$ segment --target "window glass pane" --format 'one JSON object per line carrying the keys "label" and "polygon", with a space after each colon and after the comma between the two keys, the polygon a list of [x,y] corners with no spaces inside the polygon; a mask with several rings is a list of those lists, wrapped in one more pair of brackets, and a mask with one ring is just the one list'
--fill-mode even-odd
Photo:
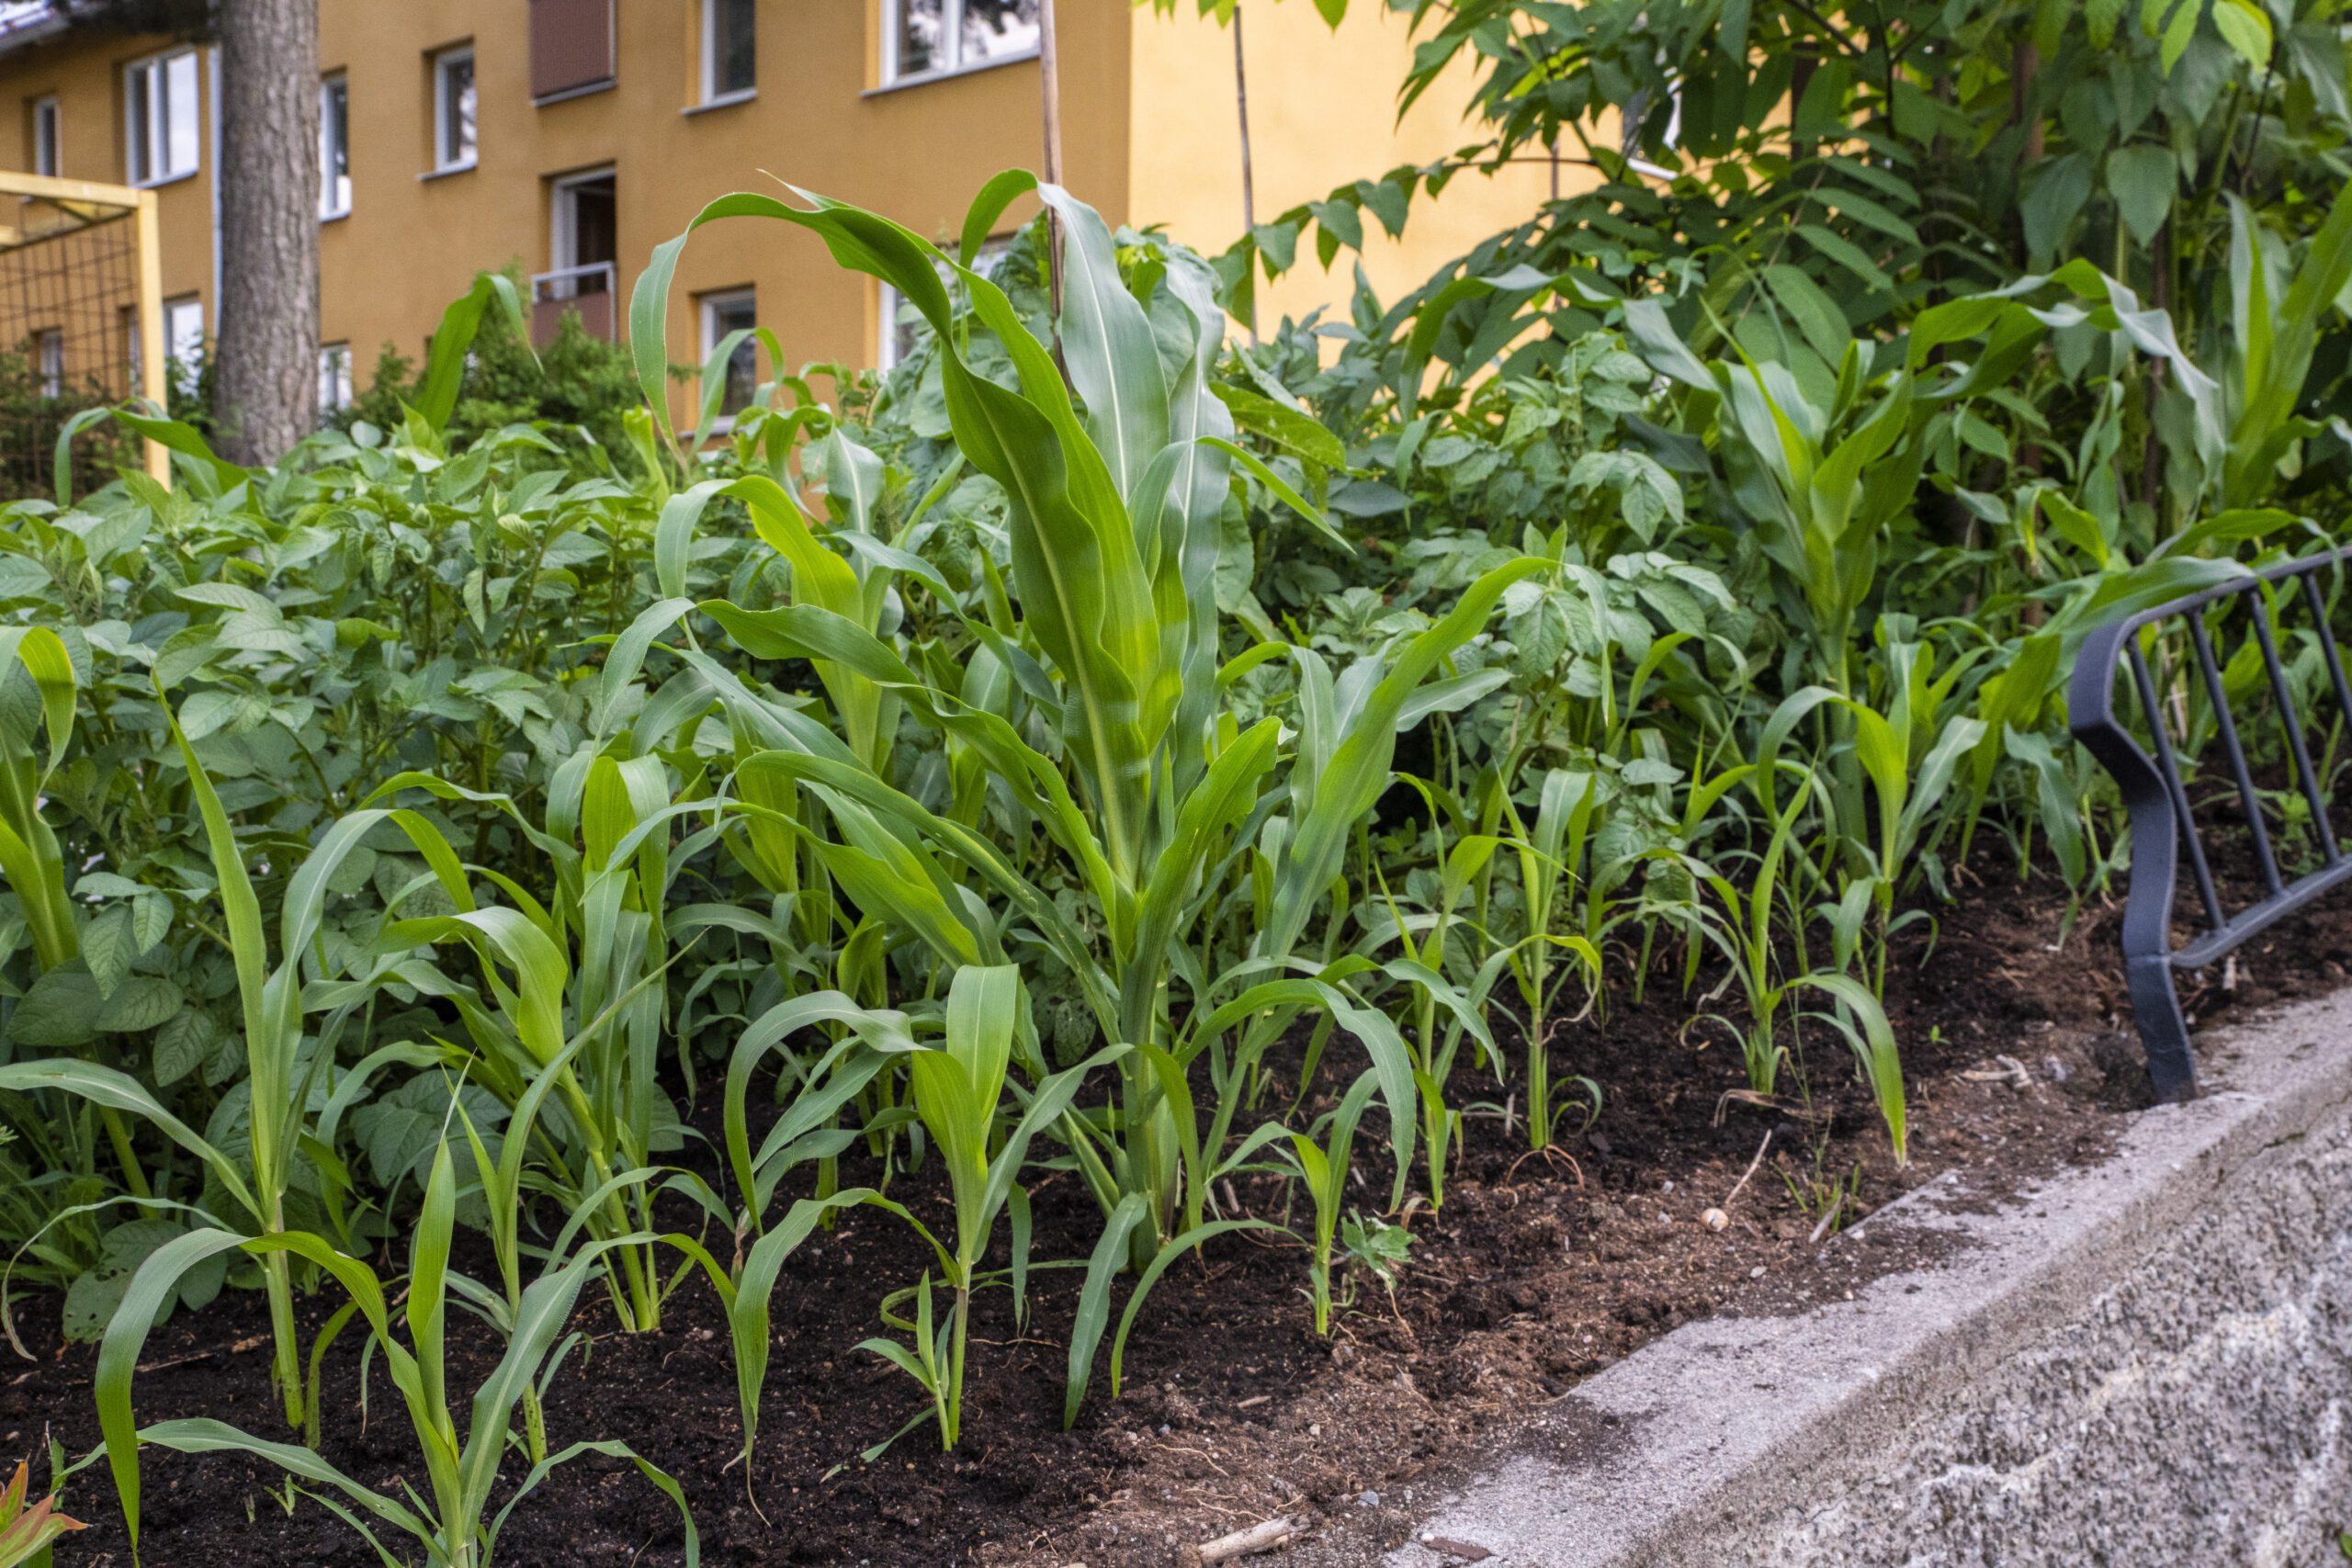
{"label": "window glass pane", "polygon": [[711,67],[711,91],[718,96],[752,91],[756,85],[756,49],[755,0],[705,0],[712,7]]}
{"label": "window glass pane", "polygon": [[1040,46],[1038,0],[962,0],[960,66],[969,67],[1001,59],[1035,52]]}
{"label": "window glass pane", "polygon": [[178,299],[164,303],[164,344],[166,356],[171,362],[176,386],[183,391],[193,390],[204,344],[204,325],[201,301],[195,299]]}
{"label": "window glass pane", "polygon": [[64,339],[61,329],[50,328],[36,333],[40,392],[43,397],[57,398],[63,394],[65,387]]}
{"label": "window glass pane", "polygon": [[[755,339],[746,338],[729,354],[720,412],[729,415],[751,404],[758,386],[757,344]],[[714,299],[709,305],[707,351],[713,351],[727,335],[734,332],[750,330],[757,325],[755,299],[751,295],[741,295]]]}
{"label": "window glass pane", "polygon": [[196,55],[190,51],[175,55],[165,62],[162,72],[164,101],[159,118],[165,130],[164,175],[180,175],[197,168],[198,141],[198,100]]}
{"label": "window glass pane", "polygon": [[60,173],[58,151],[58,105],[52,97],[37,101],[34,109],[34,169],[39,175],[53,176]]}
{"label": "window glass pane", "polygon": [[346,79],[335,76],[322,84],[321,101],[322,212],[330,216],[349,211],[351,197],[348,136],[348,91]]}
{"label": "window glass pane", "polygon": [[902,77],[946,67],[944,12],[948,0],[897,0],[898,17],[896,73]]}
{"label": "window glass pane", "polygon": [[353,390],[350,355],[348,344],[335,344],[322,346],[319,355],[318,404],[322,415],[345,408],[352,400]]}
{"label": "window glass pane", "polygon": [[148,66],[134,67],[128,74],[126,94],[129,110],[129,131],[128,140],[130,177],[134,183],[142,183],[153,177],[155,172],[153,166],[153,128],[151,96],[153,85],[153,73]]}
{"label": "window glass pane", "polygon": [[446,167],[472,162],[477,152],[476,101],[473,56],[469,51],[445,59],[441,63],[440,109],[444,118],[441,144],[441,161]]}

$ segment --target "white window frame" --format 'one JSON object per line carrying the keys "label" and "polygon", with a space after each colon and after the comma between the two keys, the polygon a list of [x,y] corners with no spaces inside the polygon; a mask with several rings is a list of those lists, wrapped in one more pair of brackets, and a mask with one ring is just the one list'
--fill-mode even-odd
{"label": "white window frame", "polygon": [[318,355],[318,412],[323,416],[347,408],[354,400],[355,391],[350,345],[346,341],[322,344]]}
{"label": "white window frame", "polygon": [[571,193],[582,186],[607,181],[615,182],[616,202],[616,165],[606,164],[554,177],[550,182],[549,223],[549,266],[558,271],[571,271],[584,265],[578,256],[577,209]]}
{"label": "white window frame", "polygon": [[[903,357],[898,344],[898,317],[905,300],[898,288],[886,282],[877,284],[879,310],[876,351],[876,369],[884,373],[895,368]],[[994,235],[983,242],[975,256],[973,270],[984,277],[990,277],[1011,250],[1016,236],[1010,233]]]}
{"label": "white window frame", "polygon": [[[718,86],[719,0],[700,0],[699,60],[697,107],[716,107],[753,99],[757,95],[757,66],[755,51],[752,85],[746,87],[722,90]],[[755,51],[757,20],[756,6],[752,17]]]}
{"label": "white window frame", "polygon": [[[141,188],[151,188],[196,175],[201,164],[202,103],[196,49],[183,46],[131,62],[122,69],[128,183]],[[195,122],[185,167],[169,164],[173,150],[169,111],[173,73],[182,60],[187,62],[185,85],[193,96]],[[142,139],[138,132],[138,109],[143,100],[148,134]]]}
{"label": "white window frame", "polygon": [[199,295],[186,295],[163,301],[164,351],[167,361],[176,361],[188,378],[176,389],[183,391],[193,390],[193,378],[202,354],[206,333],[203,300]]}
{"label": "white window frame", "polygon": [[[349,85],[347,73],[339,70],[322,76],[319,90],[320,121],[319,153],[320,175],[320,217],[323,221],[348,216],[352,209],[349,132]],[[339,90],[343,98],[342,190],[334,189],[334,148],[332,141],[334,121],[329,112],[329,105]]]}
{"label": "white window frame", "polygon": [[885,88],[917,85],[1039,58],[1039,50],[1035,49],[967,64],[961,58],[962,12],[965,0],[942,0],[943,45],[947,56],[945,62],[917,73],[900,73],[898,56],[903,34],[903,0],[884,0],[880,8],[884,33],[881,41],[882,84]]}
{"label": "white window frame", "polygon": [[52,93],[36,96],[31,103],[31,164],[34,174],[53,177],[62,175],[62,115],[57,96]]}
{"label": "white window frame", "polygon": [[35,345],[35,363],[41,397],[51,399],[61,398],[64,395],[66,374],[63,330],[58,327],[47,327],[38,330],[32,334]]}
{"label": "white window frame", "polygon": [[[710,291],[696,296],[701,362],[707,363],[728,331],[719,325],[719,313],[731,307],[746,304],[752,308],[754,323],[757,320],[756,289],[752,285]],[[734,411],[725,411],[716,419],[708,434],[717,435],[733,428]],[[756,340],[747,339],[742,346],[751,347],[754,355],[754,374],[756,389]]]}
{"label": "white window frame", "polygon": [[[433,90],[433,151],[435,174],[451,174],[478,166],[481,95],[475,46],[469,42],[437,51],[430,58]],[[462,61],[467,65],[476,104],[471,144],[453,156],[450,146],[454,106],[449,89],[450,68]]]}

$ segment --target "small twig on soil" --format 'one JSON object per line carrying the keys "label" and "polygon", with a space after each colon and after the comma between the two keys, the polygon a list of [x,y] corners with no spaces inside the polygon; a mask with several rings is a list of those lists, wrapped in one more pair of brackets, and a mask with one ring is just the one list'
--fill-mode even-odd
{"label": "small twig on soil", "polygon": [[1721,1207],[1726,1211],[1740,1193],[1759,1167],[1771,1142],[1772,1129],[1768,1129],[1755,1155],[1747,1168],[1723,1201]]}
{"label": "small twig on soil", "polygon": [[1773,1095],[1761,1094],[1749,1089],[1736,1089],[1725,1092],[1719,1098],[1711,1124],[1716,1127],[1724,1125],[1726,1108],[1733,1103],[1747,1104],[1776,1111],[1792,1120],[1819,1122],[1829,1119],[1828,1112]]}
{"label": "small twig on soil", "polygon": [[1248,1410],[1270,1402],[1272,1396],[1269,1394],[1260,1394],[1242,1400],[1234,1406],[1237,1411]]}
{"label": "small twig on soil", "polygon": [[1291,1517],[1280,1517],[1217,1539],[1199,1546],[1190,1559],[1192,1562],[1205,1566],[1267,1551],[1286,1544],[1305,1529],[1305,1520]]}
{"label": "small twig on soil", "polygon": [[1824,1213],[1808,1238],[1807,1246],[1818,1244],[1828,1231],[1845,1204],[1847,1194],[1841,1190]]}

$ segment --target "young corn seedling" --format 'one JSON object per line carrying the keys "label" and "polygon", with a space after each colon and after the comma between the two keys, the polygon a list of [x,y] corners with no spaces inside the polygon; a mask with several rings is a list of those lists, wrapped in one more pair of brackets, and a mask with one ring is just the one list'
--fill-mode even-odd
{"label": "young corn seedling", "polygon": [[944,1246],[908,1215],[938,1257],[943,1281],[954,1295],[947,1322],[933,1329],[929,1273],[918,1287],[913,1353],[888,1339],[868,1340],[865,1346],[912,1375],[930,1395],[944,1449],[958,1442],[970,1303],[979,1267],[1035,1134],[1063,1115],[1086,1073],[1124,1055],[1125,1047],[1111,1047],[1042,1083],[992,1159],[989,1150],[1006,1090],[1012,1043],[1025,1003],[1017,967],[967,966],[956,973],[947,998],[944,1037],[939,1046],[908,1056],[915,1110],[946,1168],[956,1213],[955,1246]]}
{"label": "young corn seedling", "polygon": [[28,1507],[28,1463],[21,1460],[5,1492],[0,1494],[0,1568],[47,1568],[52,1544],[64,1535],[87,1527],[59,1510],[55,1495],[46,1495]]}
{"label": "young corn seedling", "polygon": [[1288,1154],[1314,1206],[1310,1265],[1317,1334],[1329,1337],[1332,1302],[1330,1278],[1334,1242],[1344,1206],[1345,1188],[1351,1164],[1352,1147],[1359,1123],[1378,1086],[1374,1073],[1361,1075],[1322,1128],[1325,1141],[1319,1145],[1310,1134],[1291,1133]]}
{"label": "young corn seedling", "polygon": [[[524,1292],[506,1351],[474,1397],[461,1435],[447,1387],[445,1344],[458,1187],[447,1142],[436,1152],[413,1233],[409,1273],[396,1310],[385,1283],[368,1264],[335,1251],[318,1237],[298,1233],[248,1238],[215,1229],[194,1230],[157,1249],[134,1275],[102,1343],[95,1382],[102,1429],[134,1555],[139,1541],[141,1444],[188,1453],[238,1452],[260,1459],[284,1471],[294,1487],[352,1526],[387,1564],[398,1562],[379,1530],[408,1538],[434,1568],[491,1568],[501,1529],[514,1506],[559,1466],[588,1451],[628,1460],[680,1509],[689,1565],[699,1561],[698,1537],[682,1491],[672,1478],[617,1440],[579,1441],[535,1464],[492,1514],[516,1405],[562,1345],[566,1323],[601,1251],[644,1238],[602,1240],[548,1269]],[[216,1419],[180,1419],[136,1427],[131,1407],[131,1381],[147,1333],[180,1276],[198,1262],[231,1250],[297,1255],[335,1279],[356,1303],[408,1415],[427,1483],[399,1502],[334,1466],[312,1449],[263,1439]]]}
{"label": "young corn seedling", "polygon": [[1586,936],[1555,931],[1564,908],[1572,904],[1566,890],[1577,874],[1594,805],[1596,775],[1553,769],[1544,774],[1532,831],[1520,822],[1517,809],[1504,793],[1504,807],[1519,830],[1513,842],[1520,866],[1525,934],[1504,951],[1504,959],[1528,1013],[1527,1104],[1531,1149],[1542,1150],[1553,1143],[1558,1097],[1551,1081],[1547,1044],[1550,1021],[1560,988],[1573,975],[1582,974],[1589,993],[1599,990],[1601,966],[1599,949]]}
{"label": "young corn seedling", "polygon": [[[1446,1162],[1461,1116],[1445,1101],[1445,1091],[1464,1033],[1474,1035],[1500,1076],[1499,1055],[1480,1011],[1497,976],[1492,965],[1464,990],[1447,980],[1451,940],[1461,924],[1457,910],[1502,841],[1491,834],[1470,834],[1457,840],[1444,857],[1435,894],[1426,909],[1408,913],[1387,891],[1385,875],[1374,873],[1385,896],[1389,931],[1401,953],[1384,965],[1384,972],[1408,988],[1413,1029],[1413,1077],[1421,1110],[1421,1130],[1432,1208],[1442,1207]],[[1355,1010],[1356,1032],[1372,1032],[1386,1021],[1385,1015]],[[1446,1015],[1442,1031],[1438,1021],[1442,1007]]]}

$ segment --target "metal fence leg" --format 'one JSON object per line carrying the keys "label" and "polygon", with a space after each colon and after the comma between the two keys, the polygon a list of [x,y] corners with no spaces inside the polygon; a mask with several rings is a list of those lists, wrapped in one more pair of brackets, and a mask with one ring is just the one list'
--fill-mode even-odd
{"label": "metal fence leg", "polygon": [[2174,967],[2165,954],[2126,954],[2127,980],[2136,1022],[2146,1056],[2154,1093],[2158,1103],[2180,1103],[2195,1099],[2199,1091],[2187,1024],[2177,993]]}

